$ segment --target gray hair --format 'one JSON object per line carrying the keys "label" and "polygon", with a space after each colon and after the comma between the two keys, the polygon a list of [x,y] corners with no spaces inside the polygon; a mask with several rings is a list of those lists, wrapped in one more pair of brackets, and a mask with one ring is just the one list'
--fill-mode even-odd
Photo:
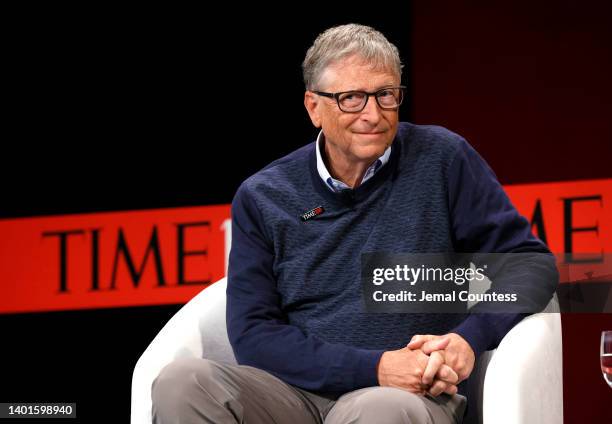
{"label": "gray hair", "polygon": [[401,78],[401,72],[402,66],[397,47],[388,41],[383,34],[371,27],[357,24],[347,24],[330,28],[319,35],[313,44],[308,50],[302,66],[304,82],[307,90],[312,90],[319,81],[325,69],[334,62],[352,55],[357,55],[367,63],[371,63],[373,67],[391,70]]}

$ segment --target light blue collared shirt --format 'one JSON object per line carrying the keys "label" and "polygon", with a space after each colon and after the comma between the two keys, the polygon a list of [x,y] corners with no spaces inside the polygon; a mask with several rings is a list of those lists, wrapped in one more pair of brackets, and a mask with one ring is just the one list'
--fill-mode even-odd
{"label": "light blue collared shirt", "polygon": [[[332,177],[326,167],[321,154],[320,145],[324,136],[322,131],[320,131],[316,141],[317,170],[320,176],[330,190],[334,192],[338,192],[343,190],[352,189],[348,185],[343,182]],[[361,185],[374,176],[376,172],[384,166],[388,162],[391,152],[391,146],[389,146],[381,156],[367,169],[361,182]]]}

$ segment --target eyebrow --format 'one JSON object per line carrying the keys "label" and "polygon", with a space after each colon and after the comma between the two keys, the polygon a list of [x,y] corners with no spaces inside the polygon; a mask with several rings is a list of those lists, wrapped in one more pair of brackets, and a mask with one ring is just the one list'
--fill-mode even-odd
{"label": "eyebrow", "polygon": [[[397,85],[394,84],[394,83],[390,83],[388,84],[384,84],[376,88],[371,92],[376,92],[385,88],[394,87],[401,85],[401,83]],[[366,92],[368,91],[362,88],[357,88],[359,89],[355,89],[338,91],[338,92],[357,91],[361,91]]]}

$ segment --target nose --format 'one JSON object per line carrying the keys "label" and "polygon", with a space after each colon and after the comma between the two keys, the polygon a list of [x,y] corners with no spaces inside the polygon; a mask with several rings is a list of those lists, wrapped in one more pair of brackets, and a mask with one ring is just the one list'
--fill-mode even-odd
{"label": "nose", "polygon": [[369,122],[374,125],[378,124],[381,119],[382,115],[382,111],[379,106],[374,96],[370,96],[364,108],[361,112],[360,119],[365,120]]}

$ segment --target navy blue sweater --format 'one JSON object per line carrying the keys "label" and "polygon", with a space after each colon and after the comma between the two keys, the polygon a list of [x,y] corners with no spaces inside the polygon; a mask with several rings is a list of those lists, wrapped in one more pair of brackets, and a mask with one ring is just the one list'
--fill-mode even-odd
{"label": "navy blue sweater", "polygon": [[[377,385],[377,365],[383,351],[404,347],[414,334],[444,334],[453,331],[465,338],[477,355],[498,345],[503,337],[523,316],[515,314],[408,314],[366,313],[361,293],[361,254],[365,252],[416,253],[449,252],[549,252],[542,242],[532,236],[528,221],[517,213],[490,168],[463,138],[443,128],[401,123],[393,144],[390,161],[364,184],[344,193],[333,193],[325,186],[316,169],[315,143],[311,143],[276,161],[246,180],[239,188],[232,203],[232,243],[229,261],[227,297],[227,326],[229,338],[238,362],[265,370],[293,385],[312,391],[341,392]],[[537,272],[526,269],[521,277],[528,282],[525,295],[537,299],[544,306],[555,288],[540,282]],[[321,205],[325,213],[306,221],[300,219],[301,214]]]}

